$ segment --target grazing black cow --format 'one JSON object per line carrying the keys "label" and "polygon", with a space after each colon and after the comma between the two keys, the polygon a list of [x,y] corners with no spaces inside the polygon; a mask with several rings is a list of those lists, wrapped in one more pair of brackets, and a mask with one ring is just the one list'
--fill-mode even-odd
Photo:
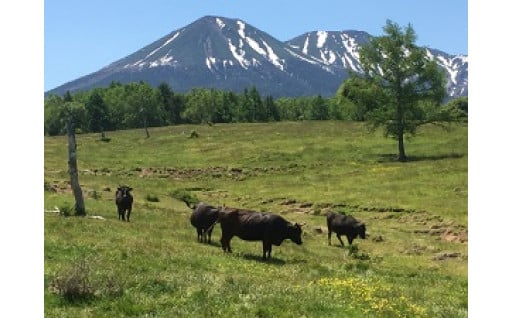
{"label": "grazing black cow", "polygon": [[350,245],[352,245],[352,241],[358,236],[363,239],[367,238],[366,237],[366,228],[364,223],[360,222],[353,217],[349,215],[339,214],[329,211],[326,216],[327,220],[328,234],[328,242],[331,246],[331,232],[335,232],[337,237],[340,242],[341,246],[345,246],[340,236],[345,234]]}
{"label": "grazing black cow", "polygon": [[128,186],[121,186],[117,188],[115,201],[117,206],[118,214],[118,219],[122,219],[124,221],[128,221],[129,223],[130,218],[131,210],[132,212],[133,197],[130,192],[134,189]]}
{"label": "grazing black cow", "polygon": [[196,205],[191,205],[186,200],[185,202],[189,208],[193,209],[190,219],[191,224],[197,229],[198,242],[211,243],[211,235],[215,224],[218,218],[220,208],[209,205],[201,202]]}
{"label": "grazing black cow", "polygon": [[265,213],[242,209],[230,208],[223,208],[219,214],[218,222],[220,222],[222,231],[221,243],[224,251],[231,252],[230,242],[233,236],[238,236],[240,239],[250,241],[262,241],[263,245],[263,259],[271,258],[272,245],[280,245],[285,239],[289,239],[298,245],[302,244],[301,236],[302,232],[301,226],[297,223],[293,224],[287,221],[283,217],[269,212]]}

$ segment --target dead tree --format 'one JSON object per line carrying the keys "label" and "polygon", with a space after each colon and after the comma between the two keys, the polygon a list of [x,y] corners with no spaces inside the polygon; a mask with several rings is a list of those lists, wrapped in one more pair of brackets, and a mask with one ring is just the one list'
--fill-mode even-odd
{"label": "dead tree", "polygon": [[73,122],[70,118],[67,123],[68,145],[69,154],[69,158],[68,163],[71,180],[71,185],[72,189],[75,199],[75,215],[84,216],[86,215],[82,191],[78,179],[77,158],[77,154],[76,150],[77,148],[75,138],[75,130]]}

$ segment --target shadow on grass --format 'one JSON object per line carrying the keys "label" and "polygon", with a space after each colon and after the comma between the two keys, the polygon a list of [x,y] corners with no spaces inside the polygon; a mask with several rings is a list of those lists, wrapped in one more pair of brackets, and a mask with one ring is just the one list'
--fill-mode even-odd
{"label": "shadow on grass", "polygon": [[199,244],[209,246],[215,247],[219,247],[220,249],[221,245],[220,242],[214,241],[212,240],[210,243],[200,242],[196,240],[196,243]]}
{"label": "shadow on grass", "polygon": [[[430,161],[450,159],[459,159],[465,156],[464,154],[450,153],[449,154],[445,154],[426,156],[417,156],[413,155],[407,156],[406,162]],[[379,163],[395,162],[399,162],[397,154],[377,154],[376,157],[377,157],[376,161]]]}
{"label": "shadow on grass", "polygon": [[247,260],[256,261],[262,263],[276,265],[282,266],[283,265],[286,263],[284,260],[277,258],[272,257],[268,259],[263,259],[261,255],[245,254],[240,255],[245,259]]}
{"label": "shadow on grass", "polygon": [[242,254],[241,256],[245,259],[247,260],[254,261],[261,263],[275,265],[282,266],[286,264],[306,263],[306,260],[300,259],[295,259],[286,261],[282,259],[278,258],[272,257],[268,259],[263,259],[261,255],[247,254]]}

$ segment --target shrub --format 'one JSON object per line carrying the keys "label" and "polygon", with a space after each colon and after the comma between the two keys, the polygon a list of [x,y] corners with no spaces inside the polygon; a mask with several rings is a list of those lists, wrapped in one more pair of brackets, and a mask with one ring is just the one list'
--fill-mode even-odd
{"label": "shrub", "polygon": [[90,193],[91,198],[92,198],[96,200],[100,199],[101,197],[101,193],[97,192],[99,191],[93,190]]}
{"label": "shrub", "polygon": [[146,196],[146,200],[149,202],[158,202],[160,201],[158,197],[155,195],[147,194]]}
{"label": "shrub", "polygon": [[70,302],[75,302],[86,301],[90,299],[94,296],[94,291],[89,278],[89,267],[85,260],[79,260],[73,265],[57,275],[50,283],[50,291],[60,295],[66,300]]}
{"label": "shrub", "polygon": [[59,207],[59,214],[62,216],[68,217],[72,215],[74,212],[74,207],[67,204],[66,205]]}
{"label": "shrub", "polygon": [[364,252],[359,252],[358,246],[356,245],[349,245],[349,249],[348,253],[352,258],[360,260],[369,260],[370,258],[369,254]]}
{"label": "shrub", "polygon": [[57,273],[54,279],[50,281],[49,286],[50,292],[60,295],[67,301],[72,303],[85,302],[89,301],[98,296],[122,296],[124,292],[124,283],[115,278],[113,274],[97,276],[93,276],[89,262],[82,258],[77,260],[70,266]]}
{"label": "shrub", "polygon": [[195,196],[191,194],[191,193],[184,189],[176,189],[172,191],[171,191],[169,195],[174,198],[178,200],[180,200],[184,202],[188,202],[190,204],[195,204],[199,203],[200,200]]}

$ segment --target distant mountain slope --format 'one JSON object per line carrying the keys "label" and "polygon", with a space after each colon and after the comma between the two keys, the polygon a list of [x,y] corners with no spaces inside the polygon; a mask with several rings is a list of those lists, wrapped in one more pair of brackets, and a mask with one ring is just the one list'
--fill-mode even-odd
{"label": "distant mountain slope", "polygon": [[[124,83],[136,81],[144,81],[154,86],[166,81],[175,92],[185,92],[195,87],[203,87],[229,90],[240,92],[254,84],[262,95],[285,96],[308,96],[320,94],[324,96],[332,96],[347,77],[349,71],[361,72],[358,50],[360,45],[368,41],[370,35],[360,31],[319,31],[306,33],[287,42],[283,42],[241,20],[222,17],[206,16],[180,29],[174,31],[139,50],[95,72],[67,83],[47,92],[60,94],[107,86],[113,81]],[[432,57],[446,69],[452,84],[448,89],[452,96],[467,95],[467,56],[454,57],[437,50],[429,50]]]}
{"label": "distant mountain slope", "polygon": [[[368,42],[371,37],[367,32],[348,30],[350,31],[319,31],[309,32],[285,42],[294,48],[331,67],[333,71],[339,70],[342,71],[350,70],[358,73],[362,73],[362,69],[359,60],[359,50],[360,46]],[[450,98],[468,95],[468,57],[464,55],[450,55],[441,51],[427,48],[427,56],[434,60],[445,70],[447,79],[447,94]]]}

